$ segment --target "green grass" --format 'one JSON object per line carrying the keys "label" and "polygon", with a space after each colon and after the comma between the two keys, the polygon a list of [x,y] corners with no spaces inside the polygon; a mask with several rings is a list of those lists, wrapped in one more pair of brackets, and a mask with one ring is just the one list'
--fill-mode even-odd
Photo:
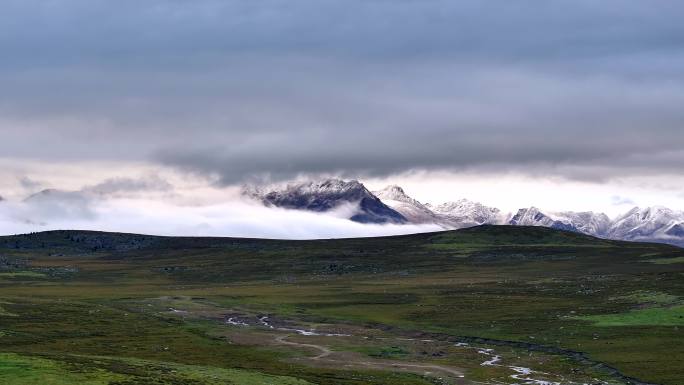
{"label": "green grass", "polygon": [[184,365],[135,359],[127,359],[93,356],[68,357],[68,361],[63,362],[37,357],[14,354],[0,353],[0,382],[4,384],[31,385],[40,384],[57,385],[76,384],[99,385],[158,383],[221,385],[228,384],[253,385],[306,385],[311,383],[290,377],[268,375],[251,371],[201,366]]}
{"label": "green grass", "polygon": [[646,261],[651,263],[661,265],[664,264],[684,264],[684,257],[677,257],[673,258],[668,258],[650,259]]}
{"label": "green grass", "polygon": [[660,292],[643,291],[639,291],[632,294],[624,296],[619,297],[615,298],[619,300],[624,300],[632,302],[639,304],[648,304],[667,305],[671,305],[680,302],[680,298],[678,296]]}
{"label": "green grass", "polygon": [[634,310],[624,313],[587,316],[577,318],[593,322],[595,326],[606,327],[637,326],[684,326],[684,306],[676,306],[674,307],[650,308],[646,309]]}
{"label": "green grass", "polygon": [[65,385],[74,384],[97,385],[109,385],[116,381],[122,381],[128,378],[128,376],[112,373],[98,369],[84,370],[80,368],[77,370],[62,363],[51,360],[8,353],[0,353],[0,383],[16,385],[34,385],[38,384],[49,385]]}
{"label": "green grass", "polygon": [[[415,374],[357,368],[329,367],[298,361],[312,352],[276,346],[267,331],[226,327],[224,314],[265,314],[303,325],[328,324],[370,334],[370,340],[342,338],[330,342],[336,353],[365,354],[367,359],[416,360],[456,365],[477,380],[506,380],[506,368],[481,367],[482,355],[441,347],[435,352],[417,343],[398,344],[393,338],[475,337],[528,343],[583,352],[592,359],[614,366],[627,375],[662,385],[680,385],[684,374],[684,341],[681,333],[684,291],[684,265],[680,263],[642,263],[646,257],[654,261],[684,260],[684,250],[665,245],[607,241],[576,234],[540,228],[486,226],[458,231],[383,238],[309,241],[284,241],[207,238],[170,238],[88,232],[52,232],[0,238],[0,253],[5,258],[29,261],[26,270],[0,273],[0,351],[4,352],[0,383],[11,385],[30,383],[70,383],[126,385],[154,383],[166,384],[263,383],[338,385],[427,385],[435,381]],[[510,347],[492,346],[505,351],[509,361],[544,371],[562,371],[567,378],[578,370],[586,379],[610,375],[562,356]]]}
{"label": "green grass", "polygon": [[0,317],[13,317],[17,316],[17,315],[6,310],[2,305],[12,304],[9,302],[7,302],[0,300]]}
{"label": "green grass", "polygon": [[386,359],[401,359],[406,357],[410,353],[400,347],[394,346],[390,346],[388,347],[382,347],[369,349],[364,352],[371,357],[381,358]]}
{"label": "green grass", "polygon": [[5,278],[45,278],[47,274],[37,272],[29,271],[18,271],[16,272],[1,272],[0,275],[0,279]]}

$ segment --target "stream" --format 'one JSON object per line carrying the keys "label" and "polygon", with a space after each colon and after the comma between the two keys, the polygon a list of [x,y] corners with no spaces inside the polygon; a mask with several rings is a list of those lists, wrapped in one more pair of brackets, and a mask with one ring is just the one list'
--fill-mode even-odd
{"label": "stream", "polygon": [[[495,349],[487,348],[475,347],[463,342],[459,342],[454,346],[466,349],[474,349],[480,354],[488,358],[479,365],[484,366],[489,366],[504,367],[509,369],[514,373],[509,376],[514,382],[506,383],[497,381],[491,385],[593,385],[586,383],[566,382],[562,376],[538,371],[526,367],[514,365],[504,365],[502,356],[496,353]],[[325,333],[319,332],[314,329],[301,329],[293,327],[276,326],[272,324],[268,316],[260,316],[256,317],[258,324],[252,325],[243,319],[236,316],[225,318],[225,323],[234,326],[244,327],[255,326],[260,326],[268,329],[295,333],[304,336],[350,337],[355,337],[349,334],[329,333]],[[286,336],[281,336],[277,340],[283,344],[310,347],[315,347],[325,353],[315,358],[317,359],[329,355],[329,350],[324,347],[316,345],[299,344],[284,341]],[[594,380],[594,385],[607,383],[598,380]],[[410,338],[396,338],[396,340],[415,340]],[[435,341],[426,339],[419,341],[428,342],[433,342]],[[557,379],[548,381],[549,377]],[[367,339],[369,337],[359,337]]]}

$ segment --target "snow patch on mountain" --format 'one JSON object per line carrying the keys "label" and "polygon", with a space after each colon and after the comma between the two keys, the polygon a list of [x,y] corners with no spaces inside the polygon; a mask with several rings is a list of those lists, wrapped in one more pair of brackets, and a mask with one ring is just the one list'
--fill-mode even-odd
{"label": "snow patch on mountain", "polygon": [[391,185],[381,190],[372,192],[385,203],[397,211],[413,223],[434,223],[446,229],[455,229],[486,224],[501,224],[506,221],[499,209],[489,207],[477,202],[473,202],[466,199],[462,199],[454,202],[448,202],[437,205],[424,204],[406,194],[400,186]]}
{"label": "snow patch on mountain", "polygon": [[660,206],[642,208],[636,207],[615,219],[610,228],[610,236],[617,239],[634,240],[655,240],[659,239],[666,240],[673,240],[680,239],[684,241],[684,212],[672,210],[668,208]]}
{"label": "snow patch on mountain", "polygon": [[509,220],[508,224],[520,226],[541,226],[570,231],[578,231],[576,227],[572,225],[569,221],[565,220],[545,214],[535,207],[531,207],[518,210],[518,212]]}
{"label": "snow patch on mountain", "polygon": [[320,212],[330,212],[342,205],[354,204],[357,208],[354,214],[349,217],[352,221],[363,223],[383,223],[402,224],[407,222],[406,218],[398,212],[385,204],[368,190],[365,186],[356,180],[346,181],[335,179],[326,179],[326,180],[292,183],[285,186],[268,189],[249,187],[243,188],[243,195],[262,202],[265,206]]}
{"label": "snow patch on mountain", "polygon": [[401,214],[410,222],[418,224],[429,223],[439,223],[439,218],[430,209],[420,202],[413,198],[407,195],[401,187],[395,185],[391,185],[381,190],[372,193],[381,200],[385,204]]}
{"label": "snow patch on mountain", "polygon": [[487,224],[502,224],[506,219],[499,209],[486,206],[478,202],[474,202],[466,199],[461,199],[456,201],[443,203],[435,206],[428,206],[443,221],[457,228]]}
{"label": "snow patch on mountain", "polygon": [[509,221],[510,225],[542,226],[582,233],[608,239],[636,241],[664,242],[684,246],[684,213],[680,211],[674,211],[665,207],[657,206],[643,208],[636,207],[613,220],[603,213],[585,212],[542,212],[534,207],[519,210],[517,214]]}
{"label": "snow patch on mountain", "polygon": [[563,212],[555,214],[555,219],[571,225],[576,231],[587,234],[599,237],[605,237],[609,234],[611,223],[610,217],[603,213],[596,213],[591,211],[589,212]]}
{"label": "snow patch on mountain", "polygon": [[549,227],[563,230],[580,232],[586,234],[601,237],[605,237],[609,234],[609,230],[611,223],[610,219],[605,213],[583,212],[543,212],[534,206],[529,208],[521,209],[509,220],[508,224],[512,225],[537,226]]}

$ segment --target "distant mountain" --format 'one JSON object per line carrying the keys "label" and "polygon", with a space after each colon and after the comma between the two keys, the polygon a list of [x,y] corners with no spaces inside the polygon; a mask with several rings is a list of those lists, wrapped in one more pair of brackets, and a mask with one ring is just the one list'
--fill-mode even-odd
{"label": "distant mountain", "polygon": [[409,222],[418,224],[425,223],[435,223],[439,221],[438,216],[423,204],[407,195],[401,187],[395,185],[391,185],[381,190],[372,192],[374,195],[379,198],[382,202],[396,211],[406,218]]}
{"label": "distant mountain", "polygon": [[479,203],[463,199],[438,205],[424,204],[407,195],[401,187],[393,185],[373,193],[386,204],[406,217],[410,223],[434,223],[448,230],[485,224],[504,224],[522,226],[538,226],[576,232],[608,239],[657,242],[674,244],[684,246],[684,212],[674,211],[664,207],[635,208],[612,221],[605,213],[585,212],[547,212],[534,207],[520,209],[514,215],[502,213],[499,209],[486,206]]}
{"label": "distant mountain", "polygon": [[412,223],[429,223],[436,224],[446,229],[455,229],[486,224],[501,224],[505,221],[499,209],[488,207],[479,203],[463,199],[453,202],[449,202],[434,206],[429,204],[424,204],[407,195],[401,187],[395,185],[391,185],[382,190],[372,192],[386,204],[400,213]]}
{"label": "distant mountain", "polygon": [[518,226],[538,226],[575,232],[608,239],[669,243],[684,246],[684,212],[674,211],[664,207],[635,208],[613,220],[603,213],[587,212],[550,212],[534,207],[520,209],[514,214],[503,213],[498,209],[465,199],[434,205],[422,203],[408,195],[400,186],[391,185],[381,190],[370,192],[358,181],[344,181],[336,179],[329,179],[320,181],[296,183],[267,191],[256,188],[244,188],[244,194],[269,206],[320,212],[331,211],[345,204],[359,205],[357,211],[350,216],[351,220],[362,223],[435,224],[449,230],[488,224],[504,224]]}
{"label": "distant mountain", "polygon": [[243,194],[247,196],[260,201],[267,206],[318,212],[324,212],[333,210],[345,204],[357,205],[357,210],[348,218],[353,221],[364,223],[383,223],[403,224],[408,222],[404,216],[384,203],[374,195],[362,184],[356,180],[344,181],[337,179],[326,179],[328,180],[306,182],[290,184],[283,188],[268,191],[252,188],[243,189]]}
{"label": "distant mountain", "polygon": [[553,228],[563,230],[579,232],[577,228],[569,222],[560,220],[552,217],[551,216],[541,212],[538,208],[534,207],[521,209],[509,220],[508,224],[520,226],[540,226]]}
{"label": "distant mountain", "polygon": [[499,209],[486,206],[480,203],[467,200],[468,199],[461,199],[457,201],[444,203],[435,206],[427,205],[440,218],[443,223],[448,223],[454,228],[468,227],[486,224],[502,224],[504,221],[504,217]]}
{"label": "distant mountain", "polygon": [[574,231],[595,236],[604,237],[608,235],[611,222],[609,217],[603,213],[585,212],[573,212],[547,213],[541,212],[537,207],[529,207],[531,208],[521,209],[507,222],[511,225],[540,226],[555,228],[563,230]]}
{"label": "distant mountain", "polygon": [[657,242],[670,243],[684,246],[684,213],[671,210],[664,207],[635,208],[611,221],[609,217],[603,213],[583,212],[572,212],[550,213],[542,212],[536,207],[522,209],[508,222],[511,225],[541,226],[578,232],[608,239]]}
{"label": "distant mountain", "polygon": [[684,241],[684,212],[680,212],[659,206],[643,208],[636,207],[625,214],[615,219],[612,224],[610,230],[610,236],[616,239],[633,240],[657,240]]}
{"label": "distant mountain", "polygon": [[609,217],[605,213],[583,212],[562,212],[556,214],[556,218],[570,225],[579,232],[599,237],[607,237],[609,233],[611,224],[612,223]]}

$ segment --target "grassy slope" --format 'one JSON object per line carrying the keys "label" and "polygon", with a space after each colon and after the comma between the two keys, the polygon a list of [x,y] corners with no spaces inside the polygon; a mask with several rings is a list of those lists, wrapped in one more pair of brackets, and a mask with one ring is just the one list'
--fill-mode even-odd
{"label": "grassy slope", "polygon": [[[279,241],[209,238],[169,238],[85,232],[54,232],[0,238],[0,257],[10,262],[0,274],[0,339],[5,355],[0,356],[0,378],[18,367],[28,367],[48,379],[60,370],[84,383],[147,383],[152,377],[168,383],[207,383],[226,374],[223,370],[241,370],[245,378],[235,383],[288,383],[296,378],[320,384],[370,383],[417,384],[426,382],[417,376],[372,372],[355,372],[318,369],[285,363],[279,350],[232,345],[206,336],[200,326],[151,316],[130,306],[136,301],[165,296],[204,298],[227,308],[241,308],[309,320],[380,324],[408,332],[418,331],[526,342],[586,352],[591,358],[613,365],[629,376],[660,384],[677,385],[684,376],[684,340],[681,333],[684,290],[684,263],[659,264],[653,260],[681,261],[684,250],[664,245],[616,242],[542,228],[484,226],[459,231],[384,238],[310,241]],[[263,373],[282,377],[262,379]]]}

